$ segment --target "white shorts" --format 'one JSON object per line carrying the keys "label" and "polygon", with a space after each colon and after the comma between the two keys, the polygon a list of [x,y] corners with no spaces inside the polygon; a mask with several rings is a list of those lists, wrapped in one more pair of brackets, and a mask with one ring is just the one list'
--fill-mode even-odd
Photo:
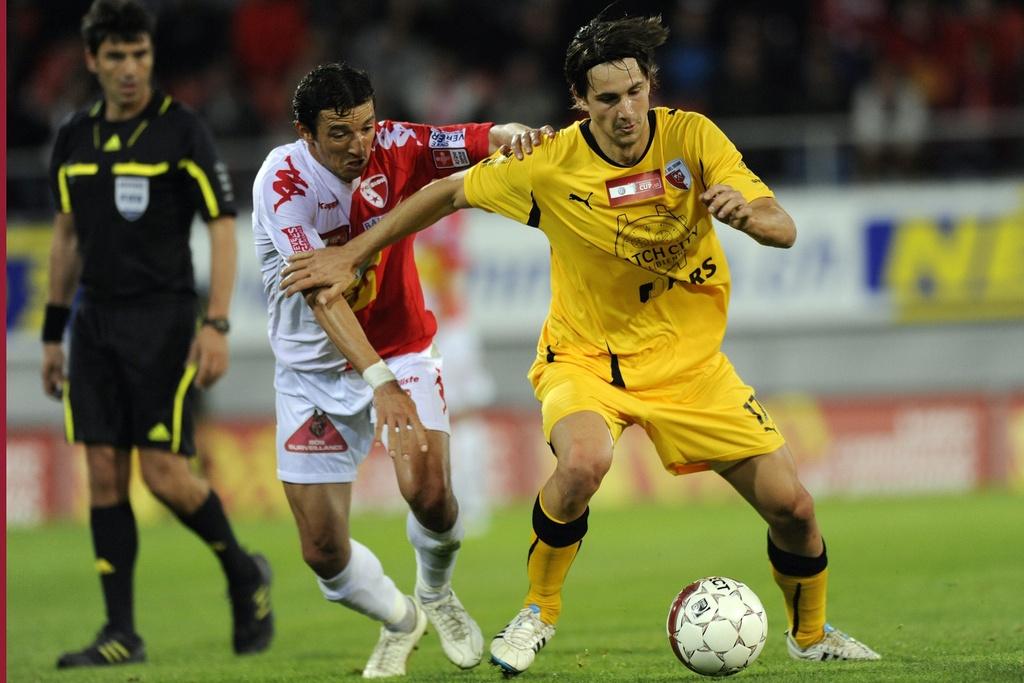
{"label": "white shorts", "polygon": [[[375,416],[372,405],[373,392],[357,371],[335,372],[298,372],[278,364],[275,371],[277,472],[279,480],[290,483],[347,483],[355,480],[359,464],[366,458],[372,446]],[[421,352],[401,355],[385,360],[402,387],[414,401],[421,421],[426,429],[450,433],[449,418],[442,379],[442,359],[432,346]]]}

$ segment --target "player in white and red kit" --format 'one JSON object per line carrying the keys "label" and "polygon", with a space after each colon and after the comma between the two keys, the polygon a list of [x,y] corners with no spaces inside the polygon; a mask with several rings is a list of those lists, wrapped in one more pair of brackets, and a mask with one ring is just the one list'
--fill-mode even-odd
{"label": "player in white and red kit", "polygon": [[[365,73],[341,63],[314,68],[298,85],[292,105],[300,140],[272,150],[254,180],[253,227],[268,303],[270,341],[276,358],[277,468],[298,527],[304,559],[314,571],[324,596],[383,623],[380,639],[364,670],[364,678],[404,675],[407,658],[431,621],[439,634],[446,656],[463,669],[479,664],[483,648],[482,633],[451,590],[451,577],[463,532],[449,478],[449,422],[442,378],[442,360],[431,343],[437,327],[433,314],[425,308],[410,239],[398,243],[374,257],[342,301],[320,306],[313,295],[288,298],[280,291],[281,271],[288,255],[346,241],[370,228],[401,200],[435,179],[471,165],[506,144],[528,153],[541,133],[521,125],[463,124],[443,127],[375,120],[373,89]],[[410,505],[406,531],[417,558],[415,597],[402,595],[373,553],[348,535],[352,483],[376,436],[385,433],[402,495]]]}

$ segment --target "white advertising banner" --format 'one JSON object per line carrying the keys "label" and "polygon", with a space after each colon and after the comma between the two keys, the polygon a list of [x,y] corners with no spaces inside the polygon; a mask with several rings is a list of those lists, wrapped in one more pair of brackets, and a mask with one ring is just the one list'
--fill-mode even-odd
{"label": "white advertising banner", "polygon": [[[798,226],[797,243],[789,251],[764,247],[737,231],[716,222],[716,229],[731,265],[733,283],[730,316],[732,330],[882,324],[936,320],[968,320],[1024,317],[1024,183],[1005,181],[948,185],[919,185],[783,190],[777,196]],[[466,287],[472,320],[486,336],[535,335],[548,309],[548,242],[538,231],[480,211],[470,212],[467,246],[472,266]]]}
{"label": "white advertising banner", "polygon": [[[857,326],[922,322],[1024,319],[1024,181],[998,181],[787,189],[778,190],[778,198],[798,224],[798,239],[790,250],[766,248],[725,225],[716,226],[731,265],[733,285],[730,319],[731,329],[809,329],[822,326]],[[549,304],[549,246],[539,231],[475,209],[462,215],[465,276],[461,279],[467,323],[491,340],[511,338],[535,339]],[[48,226],[10,226],[7,235],[7,336],[9,356],[36,359],[46,287],[46,269],[49,240]],[[238,216],[239,266],[232,315],[232,342],[238,349],[267,351],[265,300],[247,211]],[[209,251],[206,227],[197,220],[192,239],[197,280],[201,289],[208,280]]]}

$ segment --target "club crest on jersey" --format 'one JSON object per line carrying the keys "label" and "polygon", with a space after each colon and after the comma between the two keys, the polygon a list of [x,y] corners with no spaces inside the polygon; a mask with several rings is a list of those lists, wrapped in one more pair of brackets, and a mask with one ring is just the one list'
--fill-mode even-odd
{"label": "club crest on jersey", "polygon": [[606,187],[610,206],[615,207],[621,205],[635,202],[665,194],[660,171],[655,170],[606,181]]}
{"label": "club crest on jersey", "polygon": [[141,217],[148,207],[149,199],[149,179],[145,177],[127,176],[116,176],[115,181],[115,205],[122,217],[129,221],[134,221]]}
{"label": "club crest on jersey", "polygon": [[470,163],[469,155],[466,149],[436,149],[431,150],[434,164],[436,168],[441,169],[468,167]]}
{"label": "club crest on jersey", "polygon": [[448,131],[435,129],[431,129],[429,140],[429,148],[463,148],[466,146],[465,139],[465,129]]}
{"label": "club crest on jersey", "polygon": [[291,452],[302,453],[344,452],[348,450],[348,445],[337,429],[324,413],[314,409],[313,415],[302,424],[285,443],[285,450]]}
{"label": "club crest on jersey", "polygon": [[363,198],[373,206],[377,208],[384,208],[387,202],[388,196],[388,184],[386,176],[382,174],[376,174],[364,180],[360,183],[359,191]]}
{"label": "club crest on jersey", "polygon": [[665,176],[667,181],[675,187],[681,190],[688,190],[692,185],[692,177],[688,168],[681,158],[677,158],[670,161],[665,168]]}

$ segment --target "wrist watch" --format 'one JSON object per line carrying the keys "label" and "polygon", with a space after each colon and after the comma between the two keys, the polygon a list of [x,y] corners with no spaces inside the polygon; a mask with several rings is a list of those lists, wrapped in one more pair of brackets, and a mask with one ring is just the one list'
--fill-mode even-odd
{"label": "wrist watch", "polygon": [[230,330],[230,324],[228,318],[214,318],[204,317],[201,323],[204,326],[210,326],[218,332],[222,334],[227,334]]}

